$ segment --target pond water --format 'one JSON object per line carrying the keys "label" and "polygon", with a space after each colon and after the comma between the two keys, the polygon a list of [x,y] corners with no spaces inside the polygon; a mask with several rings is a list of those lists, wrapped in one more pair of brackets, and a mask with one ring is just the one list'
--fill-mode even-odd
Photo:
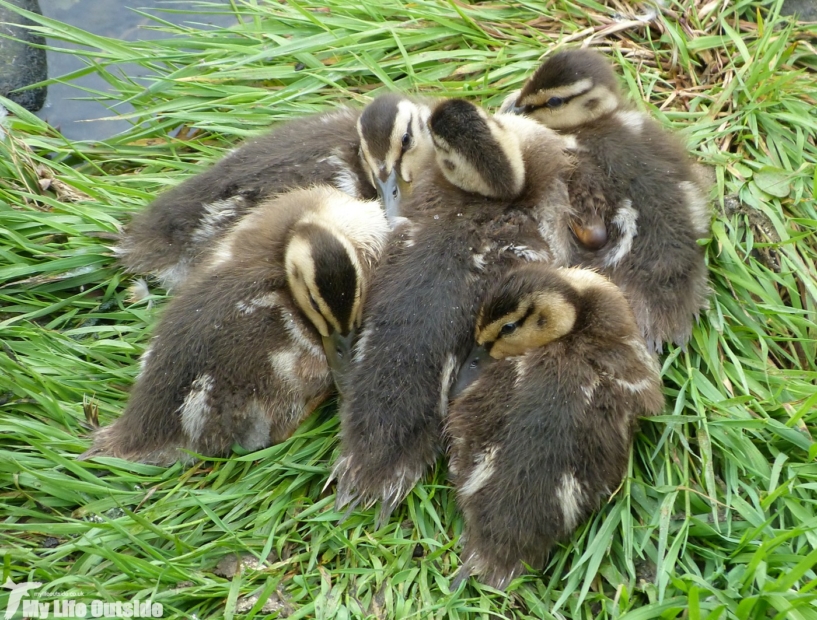
{"label": "pond water", "polygon": [[[166,12],[161,9],[189,9],[194,3],[163,0],[40,0],[41,11],[46,16],[83,29],[94,34],[130,41],[169,37],[166,33],[147,29],[154,21],[136,12],[143,11],[176,24],[194,24],[198,27],[226,27],[237,23],[233,15],[183,14]],[[103,78],[95,74],[89,74],[68,83],[49,85],[46,103],[38,115],[60,130],[68,138],[74,140],[103,140],[127,129],[131,123],[125,119],[97,120],[132,111],[132,106],[121,103],[111,110],[100,103],[81,99],[93,96],[82,88],[105,92],[112,90]],[[48,51],[49,78],[59,77],[89,66],[84,56]],[[123,65],[121,70],[129,76],[137,79],[150,75],[144,68],[134,65]],[[48,44],[58,47],[69,47],[61,41],[49,40]],[[222,3],[228,7],[230,0],[214,0]]]}

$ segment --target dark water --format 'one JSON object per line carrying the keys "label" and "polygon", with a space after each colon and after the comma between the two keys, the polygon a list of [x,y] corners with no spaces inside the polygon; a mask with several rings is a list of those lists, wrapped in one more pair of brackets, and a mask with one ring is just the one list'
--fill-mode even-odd
{"label": "dark water", "polygon": [[[192,9],[196,3],[161,0],[40,0],[41,12],[46,16],[83,29],[91,33],[128,41],[165,38],[171,35],[147,29],[156,23],[131,9],[140,10],[173,23],[193,25],[197,27],[227,27],[237,22],[232,15],[182,14],[165,12],[162,8],[181,10]],[[92,73],[67,83],[49,85],[46,104],[37,115],[59,129],[67,138],[75,140],[103,140],[127,129],[131,123],[126,120],[96,120],[130,112],[133,108],[127,104],[119,104],[110,110],[99,102],[78,100],[92,95],[81,88],[104,92],[113,91],[102,77]],[[84,56],[48,51],[49,78],[55,78],[87,67],[88,63]],[[136,65],[122,65],[121,70],[130,77],[137,79],[150,75],[145,69]],[[50,45],[62,48],[69,46],[61,41],[49,40]],[[215,0],[216,4],[221,3],[229,8],[229,0]]]}

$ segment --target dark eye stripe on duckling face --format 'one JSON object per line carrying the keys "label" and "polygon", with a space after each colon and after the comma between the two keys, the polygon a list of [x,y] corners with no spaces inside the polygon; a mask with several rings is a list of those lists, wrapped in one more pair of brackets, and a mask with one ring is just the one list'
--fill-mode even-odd
{"label": "dark eye stripe on duckling face", "polygon": [[414,148],[422,137],[422,107],[397,94],[387,94],[377,98],[364,109],[358,121],[358,131],[361,141],[361,151],[365,162],[374,176],[385,178],[391,171],[396,169],[401,178],[406,182],[412,182],[412,171],[409,166],[403,166],[403,156]]}
{"label": "dark eye stripe on duckling face", "polygon": [[543,291],[552,291],[566,294],[570,290],[563,280],[552,271],[544,271],[540,269],[517,269],[505,275],[504,279],[487,296],[481,307],[477,323],[477,332],[486,331],[489,325],[498,322],[504,317],[512,315],[519,312],[520,307],[531,301],[536,293]]}
{"label": "dark eye stripe on duckling face", "polygon": [[491,294],[481,308],[477,322],[476,335],[477,344],[485,346],[491,357],[498,359],[522,354],[530,350],[547,344],[565,335],[574,329],[578,318],[580,301],[578,292],[556,275],[541,277],[535,285],[523,273],[521,278],[513,274],[496,290]]}
{"label": "dark eye stripe on duckling face", "polygon": [[430,111],[428,107],[396,94],[387,94],[377,98],[365,108],[358,120],[357,129],[360,141],[360,157],[369,180],[376,189],[387,217],[392,223],[401,216],[400,204],[402,199],[411,192],[411,184],[418,173],[425,165],[426,158],[430,156],[432,147],[426,123]]}
{"label": "dark eye stripe on duckling face", "polygon": [[618,87],[615,75],[611,67],[604,57],[591,50],[572,49],[556,53],[546,60],[521,89],[518,106],[528,97],[538,92],[550,92],[550,97],[570,98],[588,91],[591,87],[602,85],[617,95]]}
{"label": "dark eye stripe on duckling face", "polygon": [[[562,98],[554,96],[551,90],[536,93],[524,99],[525,102],[542,99],[543,103],[538,105],[531,103],[523,103],[524,114],[553,129],[570,129],[591,122],[604,115],[615,111],[619,105],[619,98],[605,86],[596,86],[581,94],[568,98]],[[558,101],[558,105],[552,105],[554,101]]]}
{"label": "dark eye stripe on duckling face", "polygon": [[438,162],[445,176],[450,182],[464,190],[496,198],[512,200],[520,193],[524,184],[524,166],[518,138],[513,132],[505,128],[499,120],[489,117],[478,107],[464,100],[448,100],[438,105],[430,117],[429,126],[436,149]]}
{"label": "dark eye stripe on duckling face", "polygon": [[288,246],[286,257],[286,269],[293,295],[304,313],[308,316],[323,337],[327,337],[334,331],[347,335],[356,323],[360,305],[360,283],[353,249],[349,247],[337,236],[319,226],[309,225],[308,236],[301,231],[295,233]]}
{"label": "dark eye stripe on duckling face", "polygon": [[556,54],[550,58],[535,72],[522,89],[517,100],[515,109],[519,112],[535,118],[551,128],[560,129],[574,127],[594,120],[605,114],[613,112],[619,107],[620,99],[616,77],[606,60],[594,52],[583,50],[570,50]]}
{"label": "dark eye stripe on duckling face", "polygon": [[568,102],[576,97],[590,92],[593,88],[593,83],[590,78],[586,78],[574,83],[561,86],[550,87],[542,90],[533,91],[526,94],[520,94],[518,105],[521,106],[534,108],[541,107],[551,107],[555,108]]}
{"label": "dark eye stripe on duckling face", "polygon": [[367,163],[376,171],[379,162],[385,162],[392,148],[392,133],[395,126],[395,120],[399,110],[399,104],[403,98],[396,94],[388,94],[377,98],[364,109],[358,121],[358,130],[361,140],[361,147]]}

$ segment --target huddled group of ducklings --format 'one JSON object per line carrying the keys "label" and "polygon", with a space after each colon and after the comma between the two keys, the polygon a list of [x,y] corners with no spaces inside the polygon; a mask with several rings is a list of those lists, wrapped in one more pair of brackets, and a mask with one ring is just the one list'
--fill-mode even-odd
{"label": "huddled group of ducklings", "polygon": [[106,455],[165,465],[193,453],[224,456],[235,443],[251,451],[286,439],[316,406],[337,391],[340,395],[341,451],[333,469],[339,507],[381,503],[381,523],[445,449],[466,526],[459,581],[473,574],[501,589],[527,566],[542,567],[553,544],[566,537],[619,486],[626,472],[636,418],[661,411],[663,398],[656,354],[666,342],[685,343],[708,294],[704,253],[696,241],[709,233],[710,219],[706,190],[684,148],[654,121],[624,102],[608,59],[587,49],[554,53],[493,116],[466,100],[425,101],[394,94],[380,96],[362,110],[346,108],[288,122],[158,197],[126,230],[117,251],[127,270],[154,275],[174,293],[141,360],[141,370],[122,417],[95,434],[93,447],[80,458]]}

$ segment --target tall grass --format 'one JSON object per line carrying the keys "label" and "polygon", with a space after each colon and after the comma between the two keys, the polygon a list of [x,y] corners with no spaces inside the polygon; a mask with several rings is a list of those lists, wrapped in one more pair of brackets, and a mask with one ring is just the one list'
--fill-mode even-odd
{"label": "tall grass", "polygon": [[[722,0],[670,1],[660,12],[646,13],[623,0],[486,3],[381,0],[375,4],[328,0],[232,0],[228,6],[200,1],[168,4],[196,21],[202,13],[229,10],[239,22],[229,29],[199,30],[155,18],[155,28],[171,32],[174,38],[124,43],[30,14],[55,51],[65,44],[82,44],[89,68],[106,79],[114,94],[88,93],[108,104],[129,101],[133,128],[102,143],[72,142],[9,101],[0,144],[0,390],[0,581],[42,581],[41,601],[57,600],[66,590],[87,601],[150,599],[164,604],[164,617],[447,618],[817,618],[817,349],[817,240],[817,88],[814,28],[779,18],[779,3]],[[462,527],[443,462],[410,495],[385,527],[375,531],[373,510],[356,512],[343,522],[333,507],[334,489],[322,490],[338,448],[333,404],[317,411],[288,442],[258,452],[164,469],[116,460],[74,461],[88,445],[86,418],[108,423],[120,413],[136,373],[136,363],[166,298],[158,288],[144,301],[129,300],[130,278],[117,269],[108,246],[129,214],[222,155],[233,143],[284,119],[350,102],[361,104],[384,89],[471,97],[491,107],[522,82],[547,50],[566,44],[588,44],[610,53],[635,101],[683,134],[698,157],[714,170],[716,219],[706,247],[714,295],[687,348],[669,350],[663,364],[667,414],[642,422],[626,482],[611,501],[554,553],[546,571],[520,577],[504,594],[470,581],[452,593]],[[121,76],[117,67],[134,62],[156,75],[145,85]]]}

